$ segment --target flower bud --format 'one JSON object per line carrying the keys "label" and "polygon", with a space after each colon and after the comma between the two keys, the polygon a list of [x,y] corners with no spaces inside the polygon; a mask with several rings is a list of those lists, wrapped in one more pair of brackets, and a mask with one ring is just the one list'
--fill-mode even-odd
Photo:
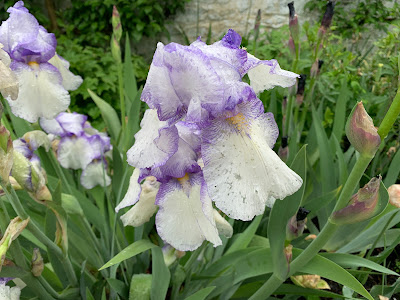
{"label": "flower bud", "polygon": [[390,204],[398,208],[400,208],[400,184],[393,184],[388,188],[389,200]]}
{"label": "flower bud", "polygon": [[287,159],[289,154],[288,139],[288,137],[286,136],[284,137],[282,137],[281,145],[278,151],[278,155],[285,163]]}
{"label": "flower bud", "polygon": [[301,105],[303,101],[304,97],[304,93],[306,81],[307,76],[305,75],[307,74],[301,74],[299,79],[298,80],[297,86],[296,101],[297,105]]}
{"label": "flower bud", "polygon": [[329,28],[330,27],[334,12],[334,6],[335,4],[330,0],[329,0],[326,7],[326,10],[321,22],[321,25],[318,32],[318,38],[321,39],[322,39],[326,32]]}
{"label": "flower bud", "polygon": [[9,178],[13,163],[13,144],[11,139],[10,132],[2,125],[0,125],[0,175],[0,179],[3,183],[8,184],[9,182]]}
{"label": "flower bud", "polygon": [[119,43],[120,40],[122,35],[122,27],[119,13],[115,5],[113,7],[112,17],[112,21],[113,33],[118,43]]}
{"label": "flower bud", "polygon": [[319,75],[321,67],[322,66],[324,61],[323,60],[317,59],[313,64],[310,71],[310,77],[313,78],[317,77]]}
{"label": "flower bud", "polygon": [[117,63],[121,63],[121,50],[120,45],[115,35],[113,34],[112,33],[111,44],[111,52],[114,59]]}
{"label": "flower bud", "polygon": [[288,2],[289,12],[289,28],[291,36],[293,39],[295,45],[298,46],[299,44],[299,28],[298,17],[296,13],[295,14],[294,1],[293,1],[289,3]]}
{"label": "flower bud", "polygon": [[259,34],[259,30],[261,22],[261,9],[259,9],[257,13],[254,29],[254,40],[257,41]]}
{"label": "flower bud", "polygon": [[374,177],[350,199],[349,204],[345,207],[333,213],[332,218],[332,222],[340,225],[347,224],[351,224],[363,221],[373,217],[376,211],[377,206],[379,199],[379,190],[382,177],[379,175],[378,177]]}
{"label": "flower bud", "polygon": [[330,289],[329,285],[326,281],[322,280],[320,276],[318,275],[300,275],[296,276],[291,276],[291,279],[294,284],[305,288],[318,289]]}
{"label": "flower bud", "polygon": [[381,139],[375,127],[371,118],[367,113],[361,101],[356,104],[351,113],[347,121],[346,126],[346,134],[348,139],[355,149],[362,154],[372,157],[378,149],[381,142]]}
{"label": "flower bud", "polygon": [[288,245],[284,248],[284,252],[287,263],[290,264],[292,260],[293,255],[292,251],[293,249],[293,245],[290,244]]}
{"label": "flower bud", "polygon": [[34,248],[33,251],[32,259],[31,264],[31,270],[32,274],[36,277],[39,277],[42,273],[44,269],[44,264],[42,256],[41,256],[39,248]]}
{"label": "flower bud", "polygon": [[17,218],[12,219],[5,232],[1,240],[0,241],[0,272],[4,261],[6,253],[10,246],[12,242],[13,241],[19,236],[22,231],[27,225],[28,224],[30,219],[29,218],[24,220],[23,220],[19,217],[15,217]]}
{"label": "flower bud", "polygon": [[305,225],[307,221],[307,218],[306,218],[310,211],[304,208],[300,207],[296,215],[291,217],[291,218],[288,223],[286,229],[286,238],[289,242],[290,241],[298,237],[303,233]]}
{"label": "flower bud", "polygon": [[232,237],[233,233],[233,229],[229,222],[219,214],[217,210],[214,209],[213,212],[214,217],[215,221],[215,224],[219,234],[224,236],[228,238]]}

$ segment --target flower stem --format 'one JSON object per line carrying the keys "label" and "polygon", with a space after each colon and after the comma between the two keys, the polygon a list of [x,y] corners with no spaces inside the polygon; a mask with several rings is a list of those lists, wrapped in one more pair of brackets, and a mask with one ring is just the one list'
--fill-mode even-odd
{"label": "flower stem", "polygon": [[[289,275],[292,275],[298,271],[312,259],[322,248],[335,232],[338,226],[331,222],[329,218],[327,223],[314,241],[297,257],[294,260],[290,265],[290,271]],[[346,206],[366,169],[373,157],[370,157],[365,155],[361,155],[354,166],[345,184],[333,211],[334,212]],[[250,299],[253,300],[265,299],[271,295],[284,281],[273,275]]]}
{"label": "flower stem", "polygon": [[118,63],[118,84],[120,100],[121,113],[121,117],[122,131],[124,134],[126,125],[125,118],[126,113],[125,112],[125,102],[123,84],[123,74],[122,63]]}
{"label": "flower stem", "polygon": [[397,118],[400,113],[400,88],[399,88],[394,99],[380,126],[379,125],[378,133],[380,136],[382,141],[384,140],[395,122]]}

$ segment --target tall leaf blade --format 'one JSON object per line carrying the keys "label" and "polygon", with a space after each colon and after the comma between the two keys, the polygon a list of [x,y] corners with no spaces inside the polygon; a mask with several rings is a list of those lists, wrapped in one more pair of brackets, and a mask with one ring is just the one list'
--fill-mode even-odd
{"label": "tall leaf blade", "polygon": [[171,275],[169,269],[165,264],[163,255],[162,251],[160,247],[153,247],[152,250],[152,275],[153,277],[151,289],[151,299],[165,299],[168,289]]}
{"label": "tall leaf blade", "polygon": [[150,249],[157,247],[156,245],[146,240],[141,240],[132,244],[125,248],[99,269],[100,270],[104,269],[119,263],[125,260],[143,252]]}
{"label": "tall leaf blade", "polygon": [[286,237],[286,227],[289,220],[293,215],[295,215],[302,201],[306,184],[306,146],[303,146],[297,154],[290,168],[303,178],[303,185],[297,192],[283,200],[276,200],[271,212],[268,227],[268,236],[270,243],[272,259],[274,266],[274,274],[283,279],[287,277],[288,271],[288,263],[284,254],[284,250]]}
{"label": "tall leaf blade", "polygon": [[112,106],[98,96],[92,91],[88,88],[88,92],[91,97],[100,110],[103,118],[110,134],[110,135],[115,141],[118,140],[118,137],[121,130],[121,124],[118,116],[117,113]]}

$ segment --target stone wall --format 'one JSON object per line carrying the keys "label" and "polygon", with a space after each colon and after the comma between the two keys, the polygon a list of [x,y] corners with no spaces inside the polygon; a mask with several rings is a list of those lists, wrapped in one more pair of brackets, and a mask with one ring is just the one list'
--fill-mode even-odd
{"label": "stone wall", "polygon": [[[290,0],[283,1],[277,0],[192,0],[186,4],[185,12],[179,14],[172,20],[173,24],[168,27],[171,34],[171,41],[180,42],[184,42],[182,31],[185,33],[190,41],[195,40],[199,35],[206,39],[210,24],[212,29],[212,41],[219,39],[230,27],[242,35],[246,35],[254,26],[257,11],[261,8],[261,32],[269,29],[276,28],[288,23],[288,9],[287,5]],[[295,0],[295,7],[300,20],[302,19],[303,7],[307,0]]]}

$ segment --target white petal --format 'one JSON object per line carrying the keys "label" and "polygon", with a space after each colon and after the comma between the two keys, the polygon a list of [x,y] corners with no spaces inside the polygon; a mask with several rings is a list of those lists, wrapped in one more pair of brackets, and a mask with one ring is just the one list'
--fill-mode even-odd
{"label": "white petal", "polygon": [[219,214],[217,210],[213,209],[213,214],[218,232],[219,234],[224,236],[228,238],[232,237],[233,233],[233,229],[229,222]]}
{"label": "white petal", "polygon": [[135,227],[140,226],[149,221],[154,214],[158,208],[155,204],[156,195],[158,191],[152,191],[148,193],[142,193],[139,200],[128,212],[121,216],[121,219],[125,227],[126,226],[131,226]]}
{"label": "white petal", "polygon": [[81,175],[81,179],[80,179],[82,186],[86,188],[87,189],[91,189],[96,186],[98,185],[102,186],[106,186],[110,185],[111,181],[111,179],[108,175],[104,165],[101,161],[95,161],[91,163],[83,170],[83,171]]}
{"label": "white petal", "polygon": [[10,97],[12,100],[16,100],[18,96],[19,84],[16,76],[12,71],[9,66],[10,64],[10,59],[7,53],[1,49],[0,50],[0,90],[4,98]]}
{"label": "white petal", "polygon": [[168,127],[167,122],[159,121],[156,110],[147,109],[145,113],[140,125],[141,125],[141,129],[135,136],[135,143],[127,153],[127,160],[129,164],[137,168],[141,168],[156,167],[161,165],[167,161],[177,150],[178,146],[178,132],[175,126]]}
{"label": "white petal", "polygon": [[91,149],[91,145],[89,141],[86,137],[82,136],[83,137],[66,137],[61,139],[58,148],[57,156],[60,163],[64,168],[77,169],[85,169],[88,164],[92,161],[94,155]]}
{"label": "white petal", "polygon": [[138,182],[140,174],[140,170],[139,168],[135,168],[130,178],[130,180],[128,190],[123,199],[118,205],[115,209],[116,212],[125,207],[133,205],[139,200],[139,198],[141,191],[141,186]]}
{"label": "white petal", "polygon": [[[219,237],[216,227],[209,221],[213,219],[211,208],[211,215],[205,215],[205,213],[210,213],[210,210],[203,211],[202,203],[200,199],[200,185],[193,185],[191,189],[189,198],[182,189],[173,189],[167,192],[159,203],[160,208],[156,216],[156,221],[157,231],[162,239],[171,245],[176,249],[182,251],[191,251],[197,248],[206,240],[211,242],[216,246],[221,245],[221,241]],[[207,202],[205,207],[211,207],[211,200],[207,197],[202,200]]]}
{"label": "white petal", "polygon": [[208,136],[212,136],[214,131],[214,138],[202,146],[202,154],[205,165],[203,171],[209,194],[217,207],[232,218],[247,221],[264,212],[265,205],[272,206],[274,202],[273,198],[282,199],[298,190],[302,183],[302,179],[285,164],[270,147],[271,141],[269,130],[269,120],[267,114],[245,123],[247,133],[235,130],[228,132],[219,130],[224,127],[223,121],[216,122],[205,131]]}
{"label": "white petal", "polygon": [[43,63],[34,70],[25,64],[12,62],[12,66],[15,65],[13,69],[19,81],[19,92],[18,97],[14,102],[9,98],[7,98],[13,114],[26,120],[32,123],[37,121],[39,117],[44,117],[48,119],[52,119],[59,113],[66,110],[70,103],[70,97],[68,93],[61,84],[61,76],[55,67],[48,63]]}
{"label": "white petal", "polygon": [[71,91],[75,90],[82,84],[83,80],[80,76],[76,75],[75,75],[70,71],[69,70],[69,62],[61,57],[57,54],[56,54],[49,60],[49,64],[50,63],[58,69],[61,74],[62,78],[63,79],[62,84],[66,90],[71,90]]}
{"label": "white petal", "polygon": [[297,74],[281,69],[277,61],[276,60],[264,61],[259,60],[250,54],[248,54],[249,61],[256,60],[253,67],[248,70],[248,75],[250,80],[250,84],[253,89],[257,93],[270,89],[276,86],[280,86],[285,88],[292,86],[296,83]]}

